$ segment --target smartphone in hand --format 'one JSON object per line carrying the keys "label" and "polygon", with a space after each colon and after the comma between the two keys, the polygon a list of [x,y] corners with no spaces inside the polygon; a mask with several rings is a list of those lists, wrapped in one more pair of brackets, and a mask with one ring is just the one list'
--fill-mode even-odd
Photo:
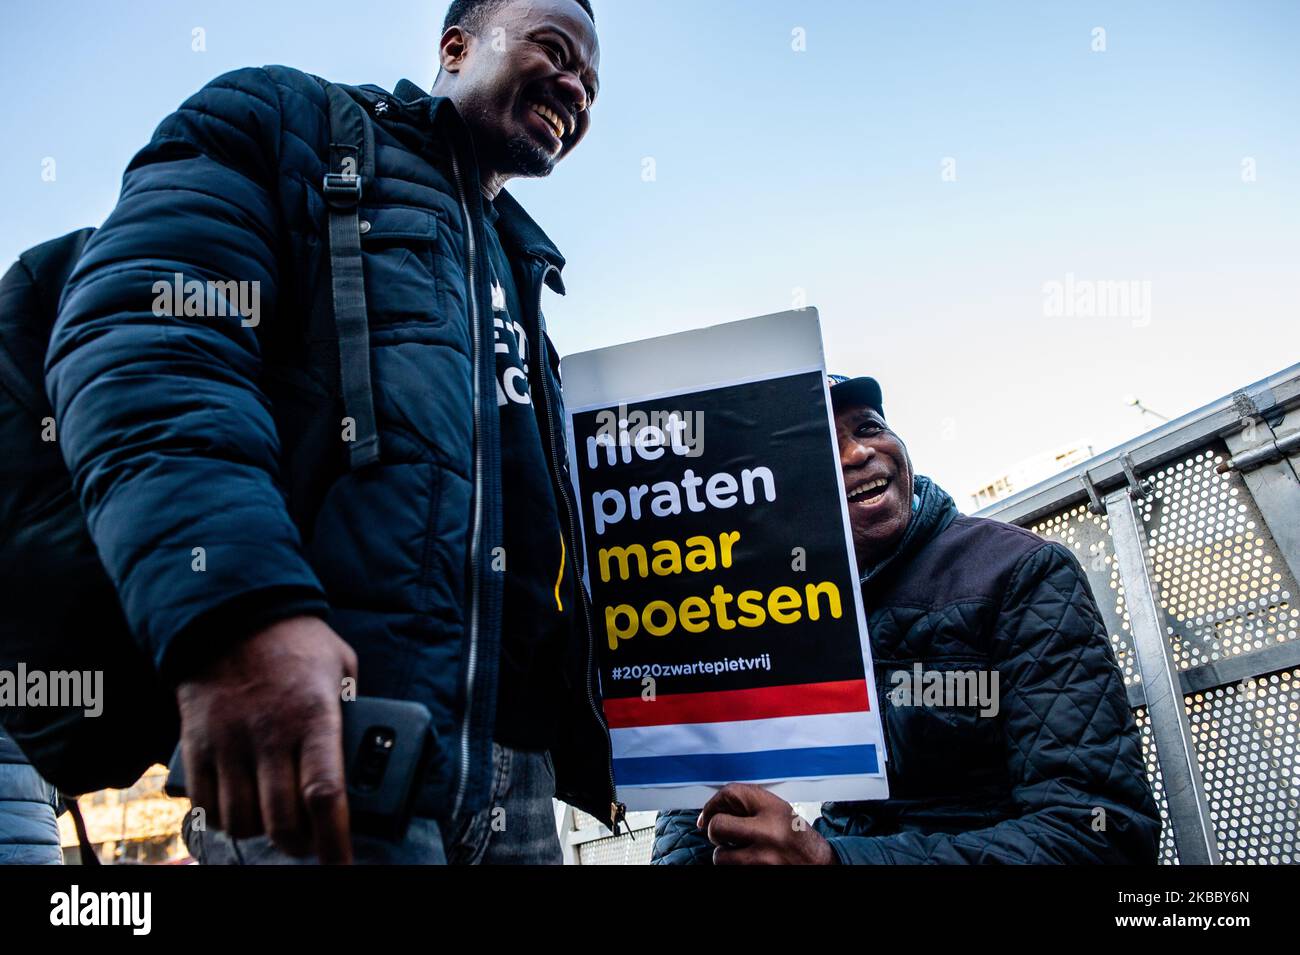
{"label": "smartphone in hand", "polygon": [[[398,842],[404,837],[410,822],[415,801],[437,742],[430,711],[421,703],[372,697],[360,697],[343,703],[343,738],[349,815],[353,832]],[[181,748],[178,744],[172,758],[164,790],[170,797],[187,796]]]}

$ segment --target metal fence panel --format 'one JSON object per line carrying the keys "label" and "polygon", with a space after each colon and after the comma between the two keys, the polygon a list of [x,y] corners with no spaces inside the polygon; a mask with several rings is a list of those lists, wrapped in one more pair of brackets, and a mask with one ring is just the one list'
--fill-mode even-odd
{"label": "metal fence panel", "polygon": [[1168,636],[1180,671],[1259,651],[1297,638],[1300,613],[1292,601],[1297,585],[1240,474],[1218,474],[1215,468],[1229,456],[1224,444],[1217,442],[1155,473],[1155,495],[1145,503],[1147,538],[1170,629]]}
{"label": "metal fence panel", "polygon": [[1300,612],[1296,602],[1300,555],[1300,366],[1294,366],[979,513],[1021,525],[1073,549],[1088,574],[1128,689],[1155,798],[1163,821],[1159,860],[1165,864],[1198,861],[1250,864],[1300,863],[1300,773],[1297,744],[1300,728]]}

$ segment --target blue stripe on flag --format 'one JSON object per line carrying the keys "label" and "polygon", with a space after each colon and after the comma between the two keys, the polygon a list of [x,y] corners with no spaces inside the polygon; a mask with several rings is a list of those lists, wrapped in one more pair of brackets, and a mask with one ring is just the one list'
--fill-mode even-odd
{"label": "blue stripe on flag", "polygon": [[617,785],[626,786],[697,782],[721,782],[879,773],[876,746],[869,744],[719,754],[661,756],[614,759],[614,766]]}

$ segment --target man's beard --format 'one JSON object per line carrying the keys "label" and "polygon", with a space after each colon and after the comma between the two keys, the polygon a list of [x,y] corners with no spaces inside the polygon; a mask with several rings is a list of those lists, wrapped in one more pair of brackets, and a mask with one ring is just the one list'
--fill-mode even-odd
{"label": "man's beard", "polygon": [[509,138],[493,134],[500,128],[500,118],[508,112],[509,107],[483,104],[476,98],[470,98],[458,104],[458,108],[473,132],[479,152],[480,168],[490,168],[492,172],[503,175],[507,178],[518,176],[536,178],[548,176],[558,161],[558,153],[552,154],[525,130]]}
{"label": "man's beard", "polygon": [[549,152],[527,134],[521,134],[510,139],[506,145],[506,153],[512,172],[521,176],[538,178],[548,176],[555,166],[557,156]]}

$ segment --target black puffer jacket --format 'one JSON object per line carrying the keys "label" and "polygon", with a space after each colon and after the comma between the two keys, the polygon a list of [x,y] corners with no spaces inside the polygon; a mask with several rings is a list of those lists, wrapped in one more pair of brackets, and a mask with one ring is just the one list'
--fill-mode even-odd
{"label": "black puffer jacket", "polygon": [[[379,462],[345,474],[337,466],[345,448],[335,380],[307,355],[328,345],[333,329],[325,176],[340,148],[332,139],[328,93],[317,79],[286,67],[238,70],[215,79],[168,117],[126,170],[119,205],[88,243],[65,291],[47,355],[47,389],[58,420],[58,437],[94,541],[140,647],[170,682],[227,651],[233,640],[302,613],[322,616],[355,649],[365,695],[422,702],[432,713],[443,748],[416,804],[419,815],[476,811],[490,804],[503,576],[493,566],[503,533],[494,332],[484,234],[486,216],[469,131],[451,103],[402,80],[392,94],[370,86],[349,93],[373,115],[374,174],[362,186],[360,239],[369,330],[370,377],[379,447]],[[492,204],[522,302],[520,321],[537,350],[529,385],[552,426],[544,436],[556,500],[575,499],[565,470],[558,360],[544,335],[543,287],[562,292],[563,256],[504,190]],[[559,797],[614,824],[608,735],[596,697],[587,614],[573,614],[576,632],[566,644],[558,742],[552,753]],[[180,279],[210,283],[238,282],[261,302],[256,327],[222,307],[213,317],[187,315],[157,302]],[[301,448],[328,446],[335,452],[321,467],[301,467]],[[581,551],[569,541],[570,579],[581,579]],[[204,547],[205,571],[192,572],[193,547]]]}
{"label": "black puffer jacket", "polygon": [[29,865],[62,864],[62,855],[56,811],[58,804],[57,792],[36,771],[13,741],[0,730],[0,865],[22,864]]}
{"label": "black puffer jacket", "polygon": [[[890,800],[824,804],[816,826],[845,864],[996,863],[1154,863],[1161,826],[1144,770],[1139,739],[1105,629],[1082,568],[1067,549],[1012,525],[959,515],[951,498],[925,477],[916,478],[919,507],[896,553],[864,578],[863,591],[887,748]],[[924,670],[996,671],[998,678],[998,713],[981,718],[978,706],[902,706],[889,695],[903,684],[893,676],[919,663]],[[658,864],[709,863],[712,849],[694,825],[695,810],[660,814],[653,857]]]}

